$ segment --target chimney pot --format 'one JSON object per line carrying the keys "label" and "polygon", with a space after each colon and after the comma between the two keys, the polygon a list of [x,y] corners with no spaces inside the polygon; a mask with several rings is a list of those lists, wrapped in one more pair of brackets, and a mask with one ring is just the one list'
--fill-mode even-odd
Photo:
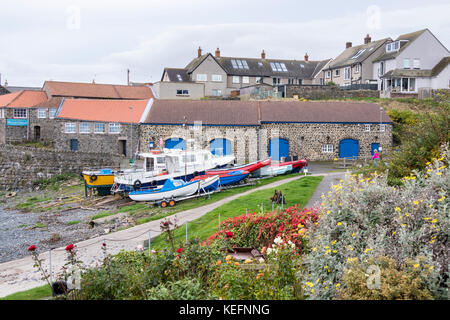
{"label": "chimney pot", "polygon": [[346,42],[346,49],[352,47],[352,42]]}
{"label": "chimney pot", "polygon": [[263,49],[261,53],[261,58],[264,59],[265,59],[266,54],[265,53]]}
{"label": "chimney pot", "polygon": [[371,42],[371,37],[369,35],[368,33],[364,39],[364,43],[367,44]]}
{"label": "chimney pot", "polygon": [[308,61],[309,56],[307,55],[309,54],[305,53],[304,60],[307,61]]}
{"label": "chimney pot", "polygon": [[202,53],[202,50],[200,46],[199,45],[198,52],[198,57],[201,57]]}
{"label": "chimney pot", "polygon": [[215,56],[218,58],[220,58],[220,51],[218,47],[215,52]]}

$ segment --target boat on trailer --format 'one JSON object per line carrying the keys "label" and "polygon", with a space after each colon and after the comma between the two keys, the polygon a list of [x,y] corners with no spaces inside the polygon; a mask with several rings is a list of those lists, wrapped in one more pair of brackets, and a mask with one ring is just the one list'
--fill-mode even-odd
{"label": "boat on trailer", "polygon": [[308,161],[306,160],[296,160],[292,161],[289,161],[277,163],[272,164],[272,166],[278,166],[282,167],[283,166],[287,166],[291,165],[292,167],[291,173],[296,173],[300,172],[300,170],[308,165]]}
{"label": "boat on trailer", "polygon": [[271,164],[271,159],[269,158],[264,160],[253,162],[248,164],[235,166],[232,166],[228,168],[218,169],[207,170],[206,173],[207,175],[218,174],[229,173],[238,170],[242,170],[247,171],[250,173],[259,169],[263,167],[267,166]]}
{"label": "boat on trailer", "polygon": [[[226,172],[218,174],[219,178],[219,183],[221,186],[225,186],[235,184],[240,182],[249,176],[249,172],[244,170],[234,170],[236,171]],[[192,179],[192,181],[196,181],[208,179],[208,178],[212,176],[208,174],[205,175],[197,176]]]}
{"label": "boat on trailer", "polygon": [[207,170],[222,167],[234,161],[235,157],[231,155],[221,156],[213,155],[209,150],[201,149],[195,149],[191,151],[186,151],[178,149],[163,149],[162,151],[158,150],[154,150],[149,153],[142,153],[138,155],[142,166],[131,172],[122,173],[118,172],[114,175],[114,184],[112,188],[112,192],[128,192],[143,189],[154,188],[165,184],[166,180],[171,179],[180,179],[186,182],[191,180],[196,176],[205,174]]}
{"label": "boat on trailer", "polygon": [[155,201],[167,199],[168,200],[178,198],[176,197],[188,196],[192,195],[199,191],[200,185],[199,181],[184,182],[183,180],[175,179],[167,179],[164,184],[155,188],[145,189],[134,191],[129,192],[129,196],[132,200],[137,201]]}

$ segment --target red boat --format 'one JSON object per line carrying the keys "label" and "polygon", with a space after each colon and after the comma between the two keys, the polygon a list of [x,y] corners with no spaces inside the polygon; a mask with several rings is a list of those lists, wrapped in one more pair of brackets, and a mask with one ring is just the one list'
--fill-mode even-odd
{"label": "red boat", "polygon": [[206,175],[226,174],[237,170],[242,170],[246,171],[250,173],[259,169],[263,167],[267,166],[271,164],[271,160],[269,157],[268,159],[251,163],[246,165],[234,166],[229,168],[221,169],[214,169],[208,170],[206,171]]}
{"label": "red boat", "polygon": [[296,161],[291,161],[276,163],[272,164],[272,166],[279,166],[292,165],[292,169],[291,173],[295,173],[298,172],[304,167],[308,165],[308,161],[306,160],[294,160]]}

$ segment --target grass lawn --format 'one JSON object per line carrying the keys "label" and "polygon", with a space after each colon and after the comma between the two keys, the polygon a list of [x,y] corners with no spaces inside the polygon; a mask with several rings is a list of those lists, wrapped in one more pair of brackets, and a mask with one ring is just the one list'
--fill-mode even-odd
{"label": "grass lawn", "polygon": [[[228,218],[244,214],[246,213],[246,209],[250,212],[261,212],[261,203],[263,203],[263,211],[272,211],[272,206],[270,198],[274,195],[274,190],[281,190],[286,200],[286,205],[283,207],[291,206],[297,204],[301,207],[305,206],[313,194],[323,177],[321,176],[305,177],[274,188],[256,191],[248,195],[241,197],[219,207],[196,220],[188,223],[188,239],[198,238],[205,240],[217,230],[219,220],[219,213],[222,221]],[[169,245],[165,240],[165,234],[161,234],[152,241],[151,248],[162,248]],[[176,242],[180,243],[185,241],[185,226],[183,225],[174,231]]]}
{"label": "grass lawn", "polygon": [[0,298],[0,300],[36,300],[52,296],[52,293],[50,288],[47,284],[40,287],[38,287],[28,290],[20,292],[15,293],[2,298]]}

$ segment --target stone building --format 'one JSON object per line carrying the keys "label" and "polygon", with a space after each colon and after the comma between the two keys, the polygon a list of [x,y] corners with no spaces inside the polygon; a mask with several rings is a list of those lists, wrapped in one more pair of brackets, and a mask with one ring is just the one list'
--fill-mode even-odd
{"label": "stone building", "polygon": [[50,139],[53,135],[51,122],[52,114],[49,114],[46,109],[39,108],[39,104],[46,102],[47,98],[44,91],[23,90],[0,96],[0,143],[5,143],[18,142],[26,140],[37,140]]}
{"label": "stone building", "polygon": [[383,148],[383,152],[388,152],[392,144],[392,121],[379,105],[370,103],[350,102],[308,102],[286,101],[235,101],[215,100],[195,101],[155,100],[147,117],[141,122],[140,135],[140,152],[148,152],[150,141],[154,146],[185,149],[187,139],[194,139],[202,148],[210,148],[214,154],[235,154],[237,163],[250,162],[270,157],[274,160],[280,160],[289,156],[296,156],[313,160],[331,160],[335,158],[369,158],[375,149]]}
{"label": "stone building", "polygon": [[118,154],[130,157],[134,151],[138,149],[139,133],[139,127],[138,123],[146,117],[154,99],[138,100],[118,100],[96,99],[63,99],[62,103],[57,112],[55,121],[54,144],[55,149],[76,151],[83,152],[96,152],[114,154]]}

